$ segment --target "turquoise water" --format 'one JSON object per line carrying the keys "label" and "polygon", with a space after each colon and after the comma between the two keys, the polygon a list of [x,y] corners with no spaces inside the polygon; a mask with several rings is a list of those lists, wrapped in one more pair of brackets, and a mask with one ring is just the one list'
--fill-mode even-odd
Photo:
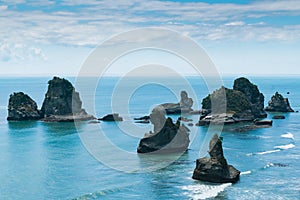
{"label": "turquoise water", "polygon": [[[125,118],[125,122],[115,123],[103,122],[99,124],[82,123],[76,126],[72,123],[18,122],[6,122],[8,97],[13,92],[22,91],[30,95],[40,107],[47,89],[47,82],[51,77],[41,77],[39,78],[1,78],[0,109],[0,199],[139,199],[203,199],[207,198],[224,199],[300,199],[300,113],[293,113],[285,114],[286,120],[275,120],[271,128],[260,129],[242,133],[222,132],[224,150],[227,161],[242,172],[241,179],[237,184],[209,184],[191,179],[196,160],[199,156],[200,147],[208,129],[202,127],[191,127],[191,144],[188,152],[183,155],[167,167],[146,173],[138,173],[141,171],[124,172],[113,169],[100,162],[91,155],[80,140],[80,136],[97,134],[101,129],[112,143],[127,152],[131,152],[135,160],[143,164],[143,162],[157,164],[157,160],[152,160],[135,154],[139,139],[147,131],[151,130],[151,126],[143,124],[136,125],[138,129],[132,129],[134,133],[128,133],[127,127],[131,127],[133,123],[131,118],[146,115],[156,104],[168,102],[177,102],[176,94],[164,86],[157,84],[149,84],[138,88],[131,94],[128,100],[117,99],[113,111],[121,111],[128,103],[129,113],[119,113]],[[95,114],[98,118],[112,111],[111,103],[114,87],[119,81],[115,78],[104,78],[94,93],[90,83],[76,89],[81,93],[84,106],[90,113],[94,113],[93,106],[95,104]],[[251,77],[250,80],[255,83],[264,94],[267,102],[273,94],[277,91],[288,97],[292,106],[296,110],[300,110],[300,77]],[[201,78],[192,77],[187,79],[195,91],[198,105],[209,91]],[[119,157],[113,153],[107,155],[115,164],[131,166],[130,159]],[[136,83],[138,78],[132,78],[123,84],[120,96],[126,96],[126,90]],[[171,86],[179,90],[183,89],[181,82],[171,79],[167,80]],[[225,86],[232,87],[234,77],[223,77]],[[188,116],[196,123],[198,116]],[[103,149],[101,140],[96,148]],[[75,83],[75,78],[68,78],[71,82]],[[120,130],[120,125],[125,127],[126,131]],[[93,103],[91,93],[96,97]],[[179,116],[171,116],[175,119]]]}

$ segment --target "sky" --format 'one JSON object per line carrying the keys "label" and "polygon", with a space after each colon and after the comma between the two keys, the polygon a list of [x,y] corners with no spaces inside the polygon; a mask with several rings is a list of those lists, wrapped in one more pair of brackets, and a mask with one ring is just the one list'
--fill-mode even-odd
{"label": "sky", "polygon": [[[80,70],[93,51],[104,42],[119,34],[132,30],[152,27],[168,29],[176,32],[196,42],[204,49],[215,65],[220,74],[229,75],[300,75],[300,0],[236,0],[232,1],[218,0],[205,0],[201,1],[191,0],[105,0],[101,1],[89,0],[0,0],[0,76],[50,76],[54,75],[69,76],[75,76],[79,74]],[[116,61],[115,71],[110,69],[110,73],[116,75],[121,74],[131,67],[131,60],[149,57],[149,51],[133,54],[123,61]],[[150,52],[155,61],[170,58],[171,62],[167,63],[180,73],[192,74],[193,72],[188,73],[182,62],[164,54]],[[159,37],[163,41],[169,39],[164,34]],[[113,46],[109,51],[114,51]]]}

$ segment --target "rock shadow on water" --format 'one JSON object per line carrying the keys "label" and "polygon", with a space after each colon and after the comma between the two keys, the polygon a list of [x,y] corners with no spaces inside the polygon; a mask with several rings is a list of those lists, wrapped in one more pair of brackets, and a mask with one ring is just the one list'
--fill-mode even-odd
{"label": "rock shadow on water", "polygon": [[8,125],[9,129],[16,130],[28,129],[37,127],[38,126],[38,122],[34,120],[31,121],[31,120],[27,121],[8,121]]}
{"label": "rock shadow on water", "polygon": [[81,130],[83,126],[84,123],[82,122],[83,123],[76,122],[76,124],[73,122],[42,122],[41,125],[46,132],[51,134],[54,135],[60,136],[73,134],[77,134],[79,130]]}

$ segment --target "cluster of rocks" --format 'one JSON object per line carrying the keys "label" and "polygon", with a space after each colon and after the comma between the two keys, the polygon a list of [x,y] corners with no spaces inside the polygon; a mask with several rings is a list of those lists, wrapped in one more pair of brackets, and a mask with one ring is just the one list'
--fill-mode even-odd
{"label": "cluster of rocks", "polygon": [[166,112],[166,114],[180,114],[189,113],[193,112],[192,105],[193,105],[193,101],[192,98],[189,98],[187,92],[185,91],[181,91],[181,98],[179,103],[166,103],[159,105],[164,108]]}
{"label": "cluster of rocks", "polygon": [[[259,90],[257,86],[253,84],[246,78],[242,77],[235,80],[234,82],[233,89],[222,87],[214,92],[203,99],[202,104],[202,108],[207,111],[203,113],[200,117],[199,121],[196,125],[202,126],[212,124],[231,124],[245,122],[250,122],[247,124],[241,124],[246,127],[244,130],[246,130],[263,127],[268,127],[272,125],[272,121],[268,120],[257,120],[259,119],[268,117],[266,111],[289,112],[293,112],[290,106],[287,98],[283,98],[279,93],[276,93],[271,99],[268,106],[264,109],[264,96]],[[239,131],[242,130],[240,127],[236,127]],[[282,118],[282,117],[276,116],[275,119]]]}
{"label": "cluster of rocks", "polygon": [[180,152],[184,152],[188,149],[189,143],[189,129],[185,126],[181,124],[179,120],[174,124],[170,117],[166,118],[165,116],[166,112],[163,106],[156,106],[152,111],[150,115],[150,120],[154,127],[154,131],[149,131],[151,132],[145,134],[144,138],[141,139],[137,150],[138,153],[161,153]]}
{"label": "cluster of rocks", "polygon": [[95,119],[92,115],[87,114],[87,113],[82,107],[82,103],[80,99],[79,94],[68,80],[59,78],[60,77],[55,77],[48,82],[48,89],[45,95],[41,110],[39,110],[35,101],[31,99],[28,95],[22,92],[14,93],[10,95],[8,108],[8,115],[7,120],[38,120],[40,119],[44,121],[63,122]]}

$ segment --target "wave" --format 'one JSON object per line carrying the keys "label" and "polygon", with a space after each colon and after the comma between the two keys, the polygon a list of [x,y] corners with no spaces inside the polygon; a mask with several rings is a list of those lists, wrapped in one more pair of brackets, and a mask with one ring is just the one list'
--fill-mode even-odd
{"label": "wave", "polygon": [[274,149],[276,150],[272,150],[261,152],[256,153],[254,154],[261,155],[268,154],[278,152],[281,150],[279,149]]}
{"label": "wave", "polygon": [[187,190],[189,191],[183,194],[186,195],[192,198],[193,199],[202,199],[213,198],[219,195],[219,193],[223,192],[226,188],[232,185],[231,183],[224,183],[226,184],[216,185],[194,185],[184,186],[180,189]]}
{"label": "wave", "polygon": [[294,135],[292,133],[288,132],[286,134],[282,134],[281,137],[284,138],[288,138],[294,140]]}
{"label": "wave", "polygon": [[252,173],[252,171],[248,170],[250,171],[241,172],[240,175],[247,175]]}
{"label": "wave", "polygon": [[284,145],[274,146],[275,149],[285,150],[290,149],[295,147],[295,145],[291,143],[291,144]]}

